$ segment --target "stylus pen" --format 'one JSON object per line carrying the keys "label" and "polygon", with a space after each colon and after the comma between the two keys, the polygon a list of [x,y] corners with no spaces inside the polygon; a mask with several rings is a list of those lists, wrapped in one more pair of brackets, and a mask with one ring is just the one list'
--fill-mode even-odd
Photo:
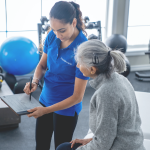
{"label": "stylus pen", "polygon": [[[30,92],[32,88],[32,75],[30,78]],[[30,94],[30,102],[31,100],[31,92]]]}

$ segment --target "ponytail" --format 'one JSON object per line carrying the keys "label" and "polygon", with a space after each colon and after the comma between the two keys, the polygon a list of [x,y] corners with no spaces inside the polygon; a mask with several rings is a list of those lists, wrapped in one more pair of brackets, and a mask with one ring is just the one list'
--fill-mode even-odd
{"label": "ponytail", "polygon": [[77,24],[76,26],[78,30],[82,30],[85,35],[87,36],[87,34],[85,30],[85,26],[83,22],[82,16],[82,12],[80,10],[80,6],[76,3],[72,2],[61,1],[57,2],[56,2],[52,8],[50,12],[50,18],[53,18],[51,17],[58,19],[58,20],[62,20],[64,23],[68,23],[72,24],[74,18],[78,19],[77,20]]}
{"label": "ponytail", "polygon": [[117,50],[112,50],[110,54],[113,59],[114,63],[114,67],[118,73],[122,73],[122,72],[126,71],[126,67],[125,56],[121,51]]}
{"label": "ponytail", "polygon": [[82,14],[82,12],[81,12],[79,4],[76,3],[72,1],[73,2],[68,2],[71,3],[73,5],[76,11],[76,12],[77,26],[78,30],[82,30],[87,37],[87,32],[85,30],[85,25],[83,21]]}

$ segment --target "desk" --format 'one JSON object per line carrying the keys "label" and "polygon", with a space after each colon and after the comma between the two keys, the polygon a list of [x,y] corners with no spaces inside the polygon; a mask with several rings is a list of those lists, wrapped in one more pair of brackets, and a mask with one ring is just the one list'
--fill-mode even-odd
{"label": "desk", "polygon": [[[0,129],[11,127],[17,127],[18,125],[21,121],[20,116],[18,116],[4,103],[0,100]],[[13,95],[13,93],[5,81],[3,81],[2,84],[2,86],[0,90],[0,96],[9,95]]]}
{"label": "desk", "polygon": [[150,112],[150,93],[144,92],[139,92],[137,91],[135,92],[139,108],[139,111],[142,123],[141,126],[144,136],[144,139],[149,139],[150,141],[150,116],[149,118]]}

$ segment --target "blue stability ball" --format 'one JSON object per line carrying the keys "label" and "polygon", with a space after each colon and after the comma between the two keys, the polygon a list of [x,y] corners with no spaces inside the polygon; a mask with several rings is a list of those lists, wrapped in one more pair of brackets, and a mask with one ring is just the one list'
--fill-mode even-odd
{"label": "blue stability ball", "polygon": [[33,70],[34,70],[37,65],[39,61],[39,55],[38,50],[36,46],[31,40],[24,37],[11,37],[13,38],[8,38],[8,39],[4,41],[0,48],[0,63],[3,69],[10,74],[17,75],[23,75],[29,73]]}

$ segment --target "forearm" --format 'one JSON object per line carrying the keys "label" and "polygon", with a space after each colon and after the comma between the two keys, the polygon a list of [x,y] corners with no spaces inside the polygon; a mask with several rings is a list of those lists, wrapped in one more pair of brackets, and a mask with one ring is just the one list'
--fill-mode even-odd
{"label": "forearm", "polygon": [[73,95],[68,98],[60,102],[48,107],[46,107],[46,114],[49,113],[60,110],[66,109],[73,106],[74,105],[75,105],[80,102],[81,102],[83,97],[75,96],[77,95]]}
{"label": "forearm", "polygon": [[84,140],[88,140],[88,142],[92,141],[93,139],[94,138],[89,138]]}
{"label": "forearm", "polygon": [[46,71],[46,68],[43,68],[42,65],[38,64],[35,70],[33,78],[33,81],[37,83],[41,80],[44,75]]}

